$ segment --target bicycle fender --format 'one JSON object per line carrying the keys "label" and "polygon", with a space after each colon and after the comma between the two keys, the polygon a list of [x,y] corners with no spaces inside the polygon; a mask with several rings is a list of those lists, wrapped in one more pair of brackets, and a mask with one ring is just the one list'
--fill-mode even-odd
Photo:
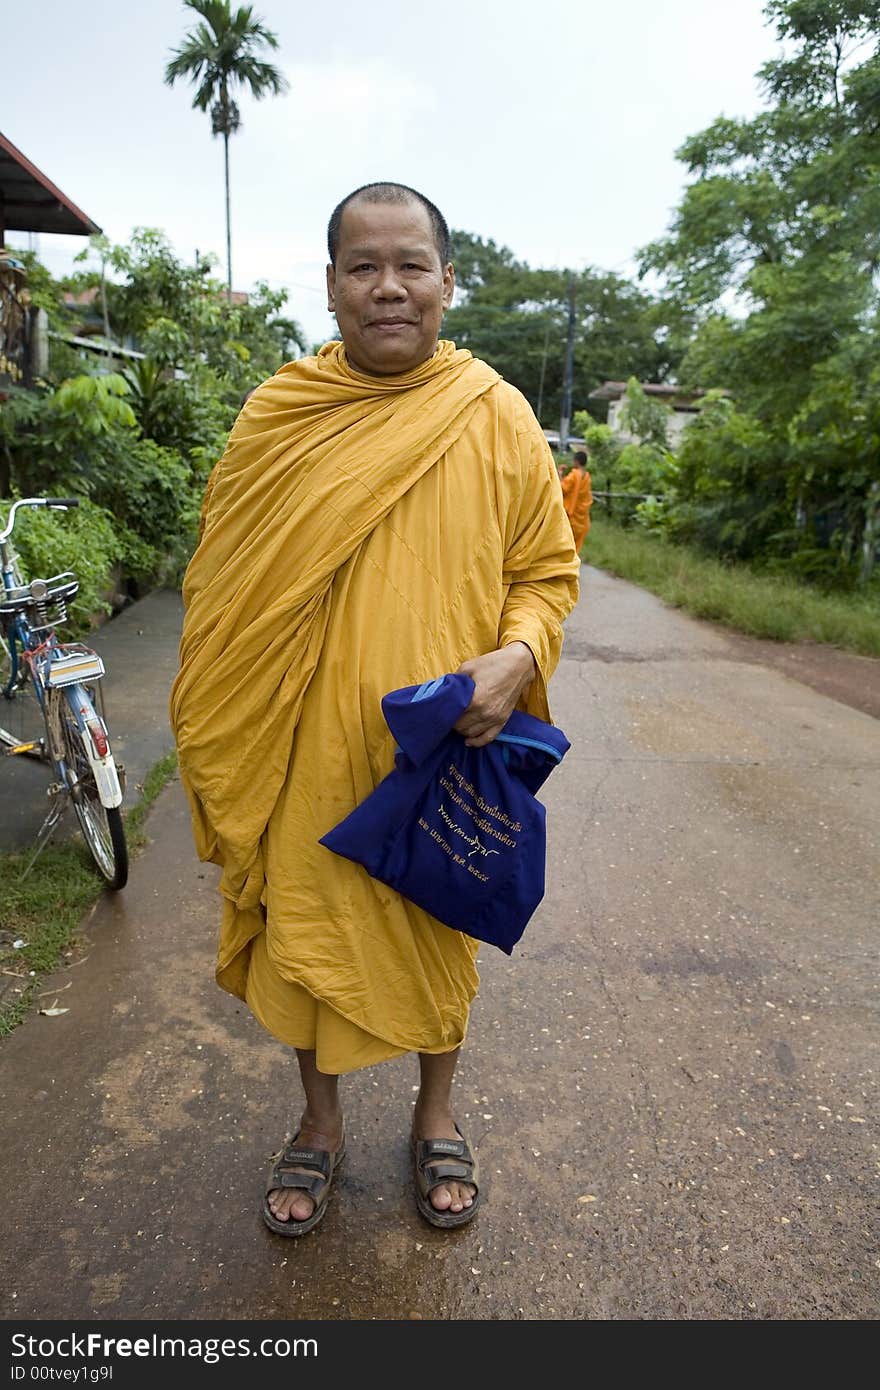
{"label": "bicycle fender", "polygon": [[94,775],[100,799],[103,806],[109,809],[121,806],[123,795],[114,759],[111,752],[104,759],[92,755],[92,751],[87,747],[87,756]]}
{"label": "bicycle fender", "polygon": [[83,745],[94,776],[101,803],[107,809],[119,808],[123,799],[123,793],[105,724],[96,711],[84,687],[80,685],[68,686],[67,695],[78,725],[84,734]]}

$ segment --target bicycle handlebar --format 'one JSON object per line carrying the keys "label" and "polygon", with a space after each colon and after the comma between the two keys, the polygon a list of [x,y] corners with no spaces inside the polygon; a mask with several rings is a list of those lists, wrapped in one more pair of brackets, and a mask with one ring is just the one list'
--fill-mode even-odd
{"label": "bicycle handlebar", "polygon": [[0,543],[8,540],[14,529],[16,513],[19,507],[44,507],[51,509],[65,510],[79,507],[80,503],[79,498],[23,498],[14,502],[10,510],[6,529],[0,532]]}

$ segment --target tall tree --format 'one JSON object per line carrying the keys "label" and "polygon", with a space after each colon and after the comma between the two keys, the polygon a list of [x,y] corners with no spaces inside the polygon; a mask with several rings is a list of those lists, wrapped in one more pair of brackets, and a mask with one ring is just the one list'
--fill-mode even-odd
{"label": "tall tree", "polygon": [[[720,119],[685,142],[678,154],[692,176],[667,236],[644,250],[644,266],[663,273],[671,292],[695,312],[701,326],[681,367],[681,377],[692,384],[732,390],[737,407],[716,407],[684,449],[680,483],[707,540],[746,553],[778,553],[808,570],[855,574],[856,555],[875,543],[880,495],[880,406],[876,368],[880,344],[880,0],[770,0],[764,11],[784,49],[758,73],[766,108],[749,120]],[[862,578],[870,572],[870,555],[860,563]]]}
{"label": "tall tree", "polygon": [[590,268],[574,274],[558,269],[534,269],[516,259],[510,250],[456,229],[452,234],[453,259],[456,269],[456,306],[446,316],[445,333],[487,361],[523,392],[543,422],[555,424],[559,422],[563,393],[569,306],[569,282],[574,280],[575,322],[573,408],[586,408],[590,391],[607,378],[626,380],[630,375],[661,382],[677,363],[687,331],[682,325],[688,317],[657,301],[615,274]]}
{"label": "tall tree", "polygon": [[205,112],[210,108],[213,135],[222,134],[224,143],[227,261],[227,291],[232,292],[229,167],[229,136],[241,128],[240,113],[232,94],[237,87],[247,87],[257,101],[268,95],[280,95],[288,90],[288,84],[278,67],[256,56],[262,48],[278,49],[278,38],[254,15],[252,6],[240,6],[233,13],[230,0],[183,0],[184,6],[199,15],[202,20],[177,49],[165,69],[165,82],[169,85],[184,77],[196,88],[192,106]]}

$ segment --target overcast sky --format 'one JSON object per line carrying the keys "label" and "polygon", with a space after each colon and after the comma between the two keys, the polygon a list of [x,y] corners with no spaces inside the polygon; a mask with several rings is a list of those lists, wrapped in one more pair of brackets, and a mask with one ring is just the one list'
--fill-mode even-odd
{"label": "overcast sky", "polygon": [[[635,249],[664,232],[685,180],[675,147],[720,115],[749,116],[761,105],[754,73],[777,49],[762,14],[764,0],[534,0],[369,0],[338,0],[317,6],[292,0],[254,0],[254,10],[280,38],[277,61],[291,84],[287,97],[240,101],[244,128],[231,140],[233,286],[247,290],[259,278],[290,289],[288,308],[315,341],[333,334],[324,287],[326,220],[335,203],[354,187],[371,180],[390,179],[414,185],[439,204],[451,225],[503,243],[534,266],[594,266],[630,274]],[[14,27],[6,35],[0,130],[115,241],[123,241],[138,224],[163,228],[182,257],[211,250],[225,276],[222,140],[211,137],[209,116],[192,109],[189,87],[163,85],[164,64],[196,17],[177,0],[84,0],[38,0],[16,8]],[[66,271],[81,240],[41,235],[38,248],[52,271]],[[26,245],[26,235],[11,233],[11,244]]]}

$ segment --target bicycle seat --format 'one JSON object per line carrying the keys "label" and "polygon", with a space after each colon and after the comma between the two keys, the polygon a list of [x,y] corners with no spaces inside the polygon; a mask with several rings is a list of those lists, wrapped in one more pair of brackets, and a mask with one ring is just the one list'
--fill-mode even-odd
{"label": "bicycle seat", "polygon": [[8,617],[28,609],[35,605],[43,606],[55,603],[67,604],[76,595],[79,587],[78,581],[72,572],[65,572],[46,580],[36,579],[25,585],[16,587],[4,592],[0,591],[0,616]]}

